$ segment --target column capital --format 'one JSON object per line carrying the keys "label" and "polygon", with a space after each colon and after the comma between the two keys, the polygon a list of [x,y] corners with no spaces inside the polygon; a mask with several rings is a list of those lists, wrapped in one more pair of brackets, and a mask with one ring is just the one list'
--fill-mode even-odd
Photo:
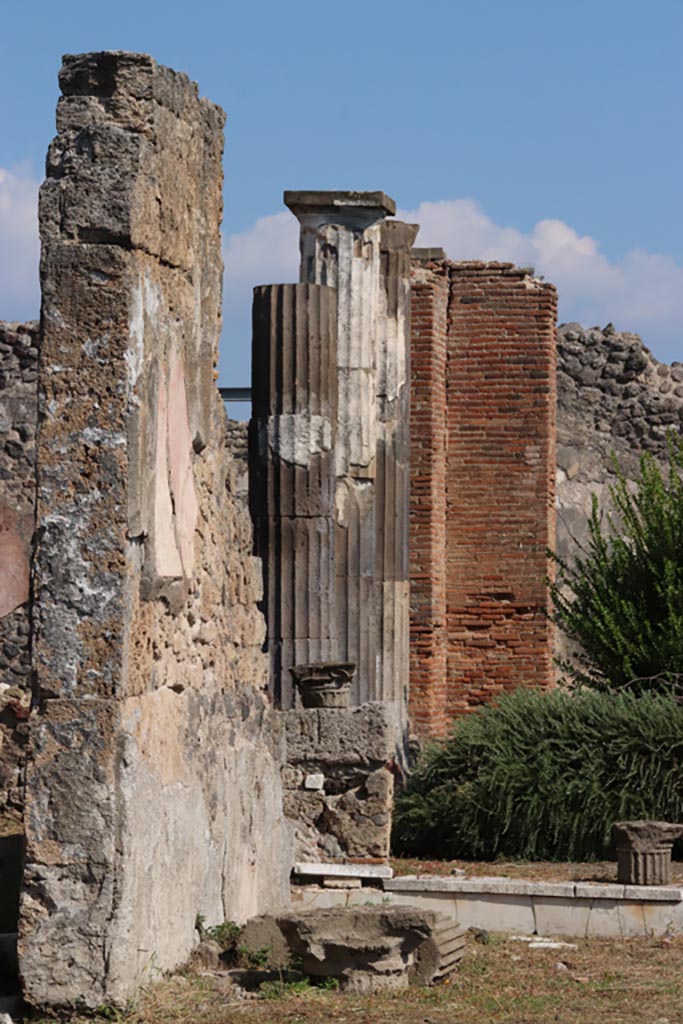
{"label": "column capital", "polygon": [[285,204],[301,222],[311,226],[334,223],[363,229],[389,216],[393,216],[396,211],[396,202],[381,191],[293,191],[289,190],[284,192],[283,199]]}

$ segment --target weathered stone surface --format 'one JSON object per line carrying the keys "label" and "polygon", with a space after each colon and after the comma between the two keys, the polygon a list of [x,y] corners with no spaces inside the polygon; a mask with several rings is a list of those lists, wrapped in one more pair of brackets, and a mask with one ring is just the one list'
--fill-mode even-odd
{"label": "weathered stone surface", "polygon": [[447,923],[436,933],[437,915],[430,911],[421,911],[406,907],[355,907],[304,911],[278,916],[277,923],[294,954],[303,957],[303,972],[312,976],[337,978],[343,990],[354,992],[371,992],[389,988],[405,988],[411,983],[430,983],[439,971],[451,970],[457,961],[453,954],[464,947],[462,932],[457,935]]}
{"label": "weathered stone surface", "polygon": [[250,952],[267,951],[267,959],[264,965],[272,969],[285,969],[290,966],[291,958],[291,952],[282,932],[278,925],[275,916],[268,914],[264,914],[249,919],[245,924],[239,938],[238,944]]}
{"label": "weathered stone surface", "polygon": [[188,960],[187,966],[191,971],[218,970],[221,965],[220,959],[222,950],[220,944],[210,939],[204,939],[195,946]]}
{"label": "weathered stone surface", "polygon": [[613,838],[617,847],[617,873],[618,881],[627,885],[668,885],[671,881],[671,854],[674,841],[683,835],[683,824],[679,824],[646,820],[617,822],[612,826]]}
{"label": "weathered stone surface", "polygon": [[393,738],[395,726],[393,719],[394,709],[381,702],[371,702],[365,705],[344,711],[333,709],[295,709],[284,715],[287,750],[287,762],[291,765],[320,765],[323,772],[326,765],[342,765],[372,768],[389,760],[393,754]]}
{"label": "weathered stone surface", "polygon": [[375,697],[395,701],[405,716],[408,700],[409,660],[409,570],[408,547],[410,484],[410,307],[411,247],[419,230],[418,226],[385,220],[380,228],[380,285],[376,372],[376,383],[378,404],[376,493],[377,497],[376,536],[375,600],[378,610],[378,643],[379,653]]}
{"label": "weathered stone surface", "polygon": [[37,419],[37,373],[40,338],[37,323],[20,324],[0,322],[0,815],[20,816],[23,804],[23,777],[31,680],[31,645],[29,607],[29,573],[35,523],[35,442]]}
{"label": "weathered stone surface", "polygon": [[153,970],[167,970],[186,960],[194,944],[196,914],[213,924],[276,908],[286,900],[290,840],[280,801],[284,733],[266,697],[267,660],[260,650],[266,630],[256,604],[263,593],[246,504],[244,464],[226,454],[226,416],[213,381],[220,324],[222,111],[198,97],[196,85],[140,54],[107,53],[65,58],[58,123],[41,198],[43,323],[38,452],[38,543],[34,571],[35,666],[38,702],[31,724],[31,763],[27,775],[27,852],[20,925],[20,961],[28,999],[37,1005],[124,1003]]}
{"label": "weathered stone surface", "polygon": [[[318,861],[348,857],[384,858],[388,857],[394,784],[392,770],[396,731],[394,715],[395,705],[377,702],[346,710],[325,708],[294,710],[284,713],[288,768],[283,774],[285,812],[295,825],[295,855],[298,860]],[[314,788],[307,785],[307,780],[314,776],[322,782]]]}
{"label": "weathered stone surface", "polygon": [[297,687],[301,703],[304,708],[323,708],[346,709],[349,705],[351,681],[355,671],[355,665],[349,663],[333,662],[324,662],[305,665],[299,665],[290,670]]}
{"label": "weathered stone surface", "polygon": [[293,876],[309,880],[321,877],[326,880],[336,879],[343,881],[354,881],[385,879],[393,879],[393,869],[387,864],[363,863],[296,862],[293,868]]}
{"label": "weathered stone surface", "polygon": [[381,192],[285,192],[285,202],[301,223],[300,281],[330,285],[337,293],[337,436],[335,448],[336,594],[340,658],[357,665],[351,700],[357,704],[370,700],[395,700],[403,707],[408,679],[408,602],[407,563],[409,400],[407,385],[408,357],[410,248],[418,228],[384,221],[396,205]]}

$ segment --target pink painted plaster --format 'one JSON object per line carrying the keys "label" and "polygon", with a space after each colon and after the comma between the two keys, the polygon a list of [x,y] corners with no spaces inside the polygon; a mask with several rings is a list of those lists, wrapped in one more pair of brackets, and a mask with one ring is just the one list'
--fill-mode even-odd
{"label": "pink painted plaster", "polygon": [[175,511],[175,528],[178,547],[185,576],[191,577],[194,567],[194,537],[199,509],[194,484],[191,459],[192,439],[189,422],[184,372],[182,362],[178,352],[174,351],[171,356],[168,398],[168,444],[171,488]]}

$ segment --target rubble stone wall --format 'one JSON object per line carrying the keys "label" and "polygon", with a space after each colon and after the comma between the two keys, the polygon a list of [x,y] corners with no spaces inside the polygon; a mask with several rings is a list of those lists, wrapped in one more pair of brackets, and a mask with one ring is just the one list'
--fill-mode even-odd
{"label": "rubble stone wall", "polygon": [[[646,452],[665,462],[668,431],[680,434],[683,421],[683,363],[675,362],[670,366],[656,361],[637,334],[616,331],[613,326],[585,328],[575,322],[558,327],[557,510],[556,549],[562,558],[570,560],[587,544],[592,495],[596,495],[603,508],[609,506],[609,486],[616,481],[612,459],[614,453],[627,479],[634,480],[639,477],[639,457]],[[565,636],[557,632],[556,656],[563,659],[572,649]]]}
{"label": "rubble stone wall", "polygon": [[593,492],[601,499],[614,479],[612,456],[614,452],[628,479],[636,479],[640,454],[648,452],[660,459],[666,459],[666,438],[669,431],[680,432],[683,421],[683,363],[661,364],[654,358],[637,334],[617,332],[612,326],[585,329],[573,322],[558,327],[557,516],[557,551],[565,558],[587,540],[587,523]]}
{"label": "rubble stone wall", "polygon": [[280,775],[285,748],[280,721],[268,701],[259,567],[252,555],[251,523],[243,499],[244,467],[226,454],[226,415],[214,383],[220,317],[223,112],[198,96],[196,85],[143,55],[106,53],[64,58],[56,137],[50,148],[40,203],[43,343],[39,387],[37,546],[34,565],[34,660],[38,706],[31,721],[26,814],[27,852],[20,920],[20,961],[27,997],[37,1005],[124,1003],[152,973],[173,968],[187,956],[195,940],[195,921],[241,920],[285,903],[291,859],[289,829],[283,815]]}
{"label": "rubble stone wall", "polygon": [[295,837],[295,861],[322,862],[339,859],[386,859],[389,854],[391,815],[394,787],[394,756],[397,724],[393,719],[397,709],[388,702],[371,702],[349,709],[295,709],[284,712],[287,764],[283,772],[286,812],[293,824]]}
{"label": "rubble stone wall", "polygon": [[35,439],[37,416],[37,392],[39,332],[37,323],[20,324],[0,322],[0,817],[8,818],[2,831],[8,831],[11,819],[18,824],[23,807],[23,767],[27,738],[31,688],[31,648],[29,602],[29,574],[35,524]]}
{"label": "rubble stone wall", "polygon": [[[553,633],[548,617],[547,550],[554,538],[555,419],[556,411],[555,368],[556,289],[511,264],[445,261],[428,252],[416,262],[415,318],[413,332],[413,373],[419,409],[428,401],[433,403],[428,422],[414,422],[411,514],[415,533],[427,535],[438,559],[445,550],[445,622],[426,572],[420,544],[412,550],[413,634],[441,647],[440,656],[422,667],[422,680],[413,697],[414,725],[425,734],[440,735],[444,730],[444,717],[428,693],[442,691],[442,658],[446,657],[445,721],[518,685],[548,686],[552,680]],[[445,510],[438,502],[433,516],[423,498],[425,458],[435,472],[433,453],[423,450],[445,435]],[[424,314],[425,289],[435,288],[445,269],[449,278],[445,374],[434,367],[442,339],[443,311]],[[439,388],[445,376],[445,395]]]}

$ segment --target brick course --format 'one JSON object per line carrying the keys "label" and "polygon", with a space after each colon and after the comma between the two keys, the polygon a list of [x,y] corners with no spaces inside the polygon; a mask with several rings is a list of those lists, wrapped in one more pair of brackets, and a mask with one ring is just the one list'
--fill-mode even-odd
{"label": "brick course", "polygon": [[547,616],[547,549],[554,537],[555,408],[556,404],[555,358],[556,289],[508,263],[417,261],[413,272],[411,544],[411,715],[417,735],[443,735],[451,718],[519,685],[549,686],[552,680],[552,630]]}
{"label": "brick course", "polygon": [[446,561],[446,453],[447,431],[446,413],[447,319],[449,276],[445,265],[432,264],[428,267],[416,263],[412,274],[411,323],[411,486],[410,509],[410,716],[413,728],[419,734],[443,734],[448,724],[446,708],[447,653]]}

